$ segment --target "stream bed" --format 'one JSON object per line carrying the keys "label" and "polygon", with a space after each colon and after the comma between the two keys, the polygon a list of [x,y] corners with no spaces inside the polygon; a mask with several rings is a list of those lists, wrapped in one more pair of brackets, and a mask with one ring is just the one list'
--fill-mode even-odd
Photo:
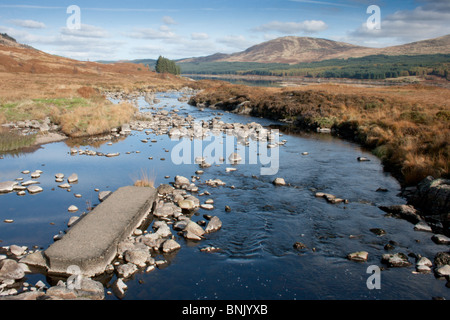
{"label": "stream bed", "polygon": [[[203,241],[188,241],[174,232],[175,239],[182,247],[175,252],[164,256],[168,264],[149,273],[141,271],[125,282],[128,288],[123,299],[152,300],[279,300],[378,299],[389,300],[430,299],[434,297],[450,298],[450,292],[443,280],[436,279],[433,274],[415,274],[414,258],[409,258],[413,266],[401,268],[389,268],[381,263],[385,245],[391,241],[396,247],[390,253],[398,252],[419,254],[433,260],[436,253],[448,250],[448,246],[435,244],[431,239],[432,233],[414,231],[414,225],[406,221],[389,217],[377,207],[406,203],[400,196],[400,184],[384,170],[378,159],[357,145],[325,134],[284,134],[279,138],[286,143],[270,150],[278,155],[277,174],[261,175],[262,164],[245,161],[237,165],[214,163],[200,175],[194,173],[201,168],[195,163],[176,164],[173,151],[180,147],[180,141],[150,132],[133,130],[131,134],[116,140],[83,145],[71,140],[44,145],[35,152],[4,156],[0,161],[0,181],[31,178],[23,170],[43,170],[38,180],[43,192],[21,196],[12,193],[0,195],[0,246],[16,245],[46,249],[53,241],[53,236],[67,229],[67,223],[72,215],[67,208],[73,204],[79,208],[77,215],[99,204],[98,191],[114,191],[123,186],[133,184],[144,172],[153,179],[156,186],[173,182],[175,176],[201,176],[195,183],[199,189],[196,195],[202,204],[207,199],[214,199],[214,210],[199,209],[191,220],[203,220],[203,214],[218,216],[223,224],[219,231],[206,235]],[[158,110],[177,111],[178,115],[194,117],[196,121],[207,121],[215,117],[227,123],[259,123],[266,127],[279,124],[271,121],[207,109],[201,110],[179,101],[180,93],[158,93],[159,102],[152,106]],[[57,187],[55,173],[78,174],[79,180],[68,190]],[[371,274],[368,269],[372,264],[381,268],[380,280],[381,288],[370,290],[366,283]],[[70,149],[76,147],[106,153],[120,153],[116,158],[71,154]],[[225,159],[233,151],[247,156],[249,147],[235,143],[231,151],[227,149],[226,135],[220,135]],[[366,250],[369,254],[367,262],[361,263],[347,260],[347,254]],[[315,196],[316,192],[328,193],[349,201],[335,204]],[[44,274],[28,274],[26,281],[33,284],[40,280],[50,282]],[[204,183],[210,179],[221,179],[225,186],[212,187]],[[277,177],[283,178],[288,185],[278,187],[271,182]],[[144,112],[149,107],[143,97],[137,101]],[[199,250],[206,247],[221,248],[216,252],[207,253]],[[386,233],[380,236],[369,230],[376,228],[383,229]],[[295,242],[301,242],[306,248],[294,248]],[[357,157],[367,157],[370,161],[358,162]],[[105,299],[119,299],[113,294],[107,294]],[[208,196],[198,196],[205,191],[210,192]],[[202,147],[206,148],[211,144],[204,142]],[[226,171],[231,166],[236,171]],[[3,223],[9,219],[14,223]]]}

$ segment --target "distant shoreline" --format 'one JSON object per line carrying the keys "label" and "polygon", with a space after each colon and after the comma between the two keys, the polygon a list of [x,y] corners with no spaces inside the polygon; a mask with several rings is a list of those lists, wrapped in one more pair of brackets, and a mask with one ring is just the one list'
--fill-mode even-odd
{"label": "distant shoreline", "polygon": [[384,80],[375,80],[339,78],[317,78],[293,76],[272,76],[250,75],[220,74],[221,75],[213,74],[181,74],[182,77],[189,78],[200,78],[204,79],[229,80],[260,81],[268,81],[279,82],[281,87],[301,86],[306,85],[329,83],[343,84],[365,86],[399,86],[415,84],[420,84],[450,88],[450,82],[446,81],[430,80],[414,76],[388,79]]}

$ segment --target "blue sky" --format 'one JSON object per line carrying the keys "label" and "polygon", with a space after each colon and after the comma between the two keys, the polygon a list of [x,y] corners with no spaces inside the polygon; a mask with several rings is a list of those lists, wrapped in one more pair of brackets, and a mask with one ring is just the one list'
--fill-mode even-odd
{"label": "blue sky", "polygon": [[[209,55],[217,52],[230,53],[241,51],[253,45],[279,37],[288,36],[306,36],[323,38],[365,46],[382,47],[437,37],[450,33],[450,0],[413,0],[399,1],[377,0],[342,0],[338,1],[324,0],[189,0],[143,1],[139,0],[117,1],[56,0],[48,1],[14,1],[0,0],[0,32],[9,34],[21,42],[47,52],[81,60],[106,60],[156,58],[160,55],[173,59]],[[371,5],[379,6],[381,13],[381,30],[367,29],[367,19],[372,15],[367,13],[367,8]],[[67,8],[73,4],[80,8],[81,28],[74,30],[68,27],[67,20],[72,15],[67,13]]]}

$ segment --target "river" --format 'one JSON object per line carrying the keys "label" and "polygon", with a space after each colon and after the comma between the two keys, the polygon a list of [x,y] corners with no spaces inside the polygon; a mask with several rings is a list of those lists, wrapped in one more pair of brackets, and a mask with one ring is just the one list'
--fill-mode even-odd
{"label": "river", "polygon": [[[208,198],[214,199],[214,211],[200,209],[192,220],[202,220],[205,213],[218,216],[223,222],[222,229],[209,235],[200,242],[187,241],[174,232],[175,240],[181,245],[181,249],[164,257],[170,264],[151,273],[139,272],[126,282],[128,289],[123,299],[154,300],[279,300],[380,299],[387,300],[430,299],[435,296],[450,298],[450,294],[443,281],[436,279],[433,274],[415,274],[414,259],[410,258],[413,266],[404,268],[388,268],[381,263],[381,256],[387,252],[383,247],[390,241],[396,241],[394,252],[422,254],[432,260],[437,252],[446,251],[449,247],[435,244],[431,239],[432,233],[414,231],[411,223],[386,216],[377,206],[405,203],[399,196],[400,185],[393,177],[384,172],[379,159],[355,144],[322,134],[285,134],[279,138],[287,141],[275,150],[279,155],[279,169],[276,175],[261,175],[261,164],[243,163],[235,166],[236,171],[226,172],[227,164],[215,164],[206,169],[197,183],[200,192],[209,191],[210,196],[198,196],[202,204]],[[196,163],[178,165],[173,162],[173,150],[180,144],[165,135],[157,135],[143,131],[133,131],[131,135],[111,144],[106,143],[83,147],[106,153],[120,152],[120,156],[112,158],[70,154],[71,141],[48,144],[33,152],[6,156],[0,161],[0,182],[20,178],[29,179],[22,170],[43,170],[39,182],[44,191],[35,195],[18,196],[14,193],[0,195],[0,245],[6,246],[14,244],[45,249],[52,243],[54,234],[67,229],[67,223],[72,214],[67,210],[70,205],[75,205],[82,211],[99,203],[96,189],[113,191],[138,179],[143,170],[155,179],[155,185],[172,182],[176,175],[191,177],[199,167]],[[156,96],[161,100],[155,107],[171,111],[179,108],[179,115],[190,115],[198,121],[219,117],[225,122],[236,123],[258,122],[265,126],[277,124],[270,120],[253,118],[209,109],[201,110],[178,101],[179,93],[161,93]],[[59,188],[54,175],[60,172],[69,175],[76,172],[80,179],[69,191]],[[370,290],[367,285],[368,267],[374,265],[382,268],[379,280],[382,288]],[[348,203],[332,204],[314,194],[320,191],[348,199]],[[363,250],[370,254],[366,263],[350,262],[346,257],[349,253]],[[28,274],[26,281],[34,285],[39,279],[47,283],[52,280],[41,274]],[[226,185],[213,188],[204,184],[207,179],[221,179]],[[284,178],[288,186],[276,186],[271,183],[276,176]],[[220,248],[219,252],[207,253],[199,250],[208,246]],[[371,232],[371,228],[383,228],[387,234],[379,236]],[[245,154],[249,147],[236,144],[236,151]],[[306,245],[306,249],[299,250],[292,247],[297,241]],[[141,97],[138,104],[143,108],[149,107]],[[357,162],[357,156],[371,159],[367,162]],[[111,300],[118,299],[112,294],[105,297]],[[14,223],[2,223],[6,219],[13,219]],[[378,192],[378,188],[385,188],[387,192]],[[231,211],[224,211],[225,206],[230,206]],[[80,199],[73,194],[82,194]]]}

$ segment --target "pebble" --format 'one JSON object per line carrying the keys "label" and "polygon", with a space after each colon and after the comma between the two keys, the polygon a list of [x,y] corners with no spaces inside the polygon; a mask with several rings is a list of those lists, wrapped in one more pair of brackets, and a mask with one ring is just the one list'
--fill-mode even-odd
{"label": "pebble", "polygon": [[79,210],[78,207],[74,206],[76,205],[71,205],[68,209],[69,212],[75,212]]}

